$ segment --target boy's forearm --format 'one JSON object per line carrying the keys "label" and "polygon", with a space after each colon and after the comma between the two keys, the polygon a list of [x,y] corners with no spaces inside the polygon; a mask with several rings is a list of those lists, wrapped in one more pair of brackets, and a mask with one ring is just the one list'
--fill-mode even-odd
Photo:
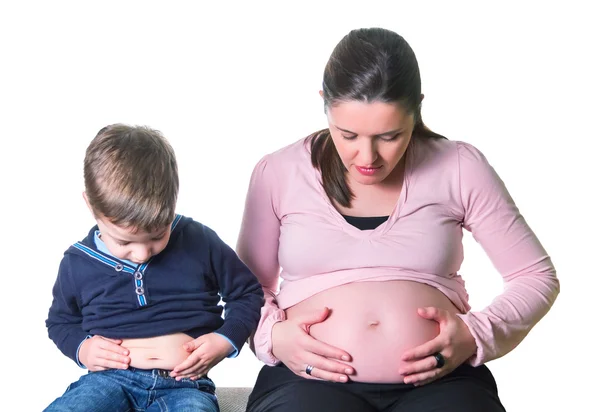
{"label": "boy's forearm", "polygon": [[84,340],[90,335],[82,330],[80,325],[50,324],[48,326],[48,334],[50,338],[64,355],[71,359],[80,366],[81,365],[77,357],[79,347]]}
{"label": "boy's forearm", "polygon": [[216,331],[229,339],[234,345],[239,352],[244,344],[257,327],[260,317],[260,311],[263,304],[263,294],[261,286],[256,284],[257,287],[251,287],[248,292],[241,297],[233,301],[225,301],[225,317],[223,326]]}

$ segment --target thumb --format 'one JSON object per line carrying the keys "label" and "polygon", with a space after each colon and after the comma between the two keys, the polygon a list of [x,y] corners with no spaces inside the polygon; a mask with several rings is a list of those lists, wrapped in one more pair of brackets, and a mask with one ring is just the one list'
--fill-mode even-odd
{"label": "thumb", "polygon": [[326,307],[322,308],[323,309],[313,311],[302,317],[298,318],[298,322],[303,325],[310,326],[317,323],[320,323],[326,320],[330,313],[330,309]]}
{"label": "thumb", "polygon": [[119,345],[123,342],[122,341],[121,339],[115,339],[103,337],[101,337],[102,339],[116,344]]}
{"label": "thumb", "polygon": [[193,352],[204,344],[204,341],[199,338],[198,338],[184,344],[184,349],[190,352]]}
{"label": "thumb", "polygon": [[418,308],[417,313],[418,311],[419,316],[424,317],[422,318],[433,320],[439,323],[443,320],[443,316],[442,312],[439,308],[433,307],[420,307],[422,308]]}

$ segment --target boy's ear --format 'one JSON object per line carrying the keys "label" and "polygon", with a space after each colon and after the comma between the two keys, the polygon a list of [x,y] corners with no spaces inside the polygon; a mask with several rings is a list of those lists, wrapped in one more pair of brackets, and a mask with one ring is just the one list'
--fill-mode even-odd
{"label": "boy's ear", "polygon": [[322,89],[321,91],[320,89],[319,94],[321,97],[322,99],[324,95],[323,90]]}
{"label": "boy's ear", "polygon": [[92,209],[88,199],[87,195],[84,190],[84,192],[82,192],[82,195],[86,204],[91,213],[94,214],[93,209]]}

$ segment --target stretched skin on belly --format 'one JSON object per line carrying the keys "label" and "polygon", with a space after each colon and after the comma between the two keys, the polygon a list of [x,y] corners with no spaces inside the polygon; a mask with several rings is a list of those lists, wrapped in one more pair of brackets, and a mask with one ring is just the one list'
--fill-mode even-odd
{"label": "stretched skin on belly", "polygon": [[388,383],[402,382],[403,376],[397,373],[401,365],[400,356],[406,350],[412,348],[432,339],[439,334],[439,325],[435,322],[421,318],[417,313],[418,307],[435,306],[456,313],[457,309],[439,290],[424,284],[408,281],[389,281],[385,282],[363,282],[344,285],[324,291],[286,310],[288,319],[326,307],[331,308],[331,315],[323,322],[312,326],[309,332],[312,336],[324,342],[348,351],[352,357],[352,361],[348,363],[355,368],[356,373],[350,377],[353,381]]}

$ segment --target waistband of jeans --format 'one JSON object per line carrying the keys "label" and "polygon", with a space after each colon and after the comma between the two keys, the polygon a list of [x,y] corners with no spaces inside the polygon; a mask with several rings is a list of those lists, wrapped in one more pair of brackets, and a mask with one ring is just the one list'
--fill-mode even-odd
{"label": "waistband of jeans", "polygon": [[150,374],[153,376],[158,376],[163,378],[167,378],[176,379],[170,376],[171,371],[170,370],[160,369],[154,368],[156,369],[144,369],[132,367],[131,366],[127,369],[133,372]]}

